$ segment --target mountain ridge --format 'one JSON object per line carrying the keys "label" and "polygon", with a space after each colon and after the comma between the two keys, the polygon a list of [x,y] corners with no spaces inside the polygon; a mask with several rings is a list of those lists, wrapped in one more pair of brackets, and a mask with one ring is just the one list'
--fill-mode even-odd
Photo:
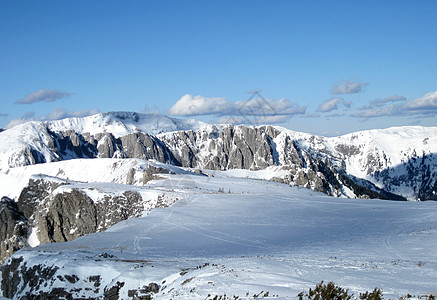
{"label": "mountain ridge", "polygon": [[[324,137],[290,130],[282,127],[266,125],[254,126],[221,124],[215,125],[193,120],[182,120],[155,114],[142,114],[130,112],[110,112],[83,118],[70,118],[57,121],[31,122],[20,125],[0,133],[0,172],[13,167],[78,158],[100,158],[104,157],[154,159],[158,161],[184,167],[225,170],[237,168],[255,170],[273,166],[290,166],[295,169],[292,173],[294,177],[299,169],[311,171],[308,167],[328,164],[334,175],[340,171],[348,175],[368,181],[380,189],[406,197],[411,200],[419,199],[419,195],[430,195],[432,200],[435,191],[420,192],[425,188],[422,183],[428,180],[428,186],[433,186],[437,179],[436,174],[429,171],[429,177],[421,179],[419,170],[432,170],[437,164],[433,154],[437,152],[437,127],[408,126],[355,132],[337,137]],[[329,194],[351,196],[343,192],[336,192],[332,187],[325,191]],[[306,180],[293,180],[293,184],[311,187]]]}

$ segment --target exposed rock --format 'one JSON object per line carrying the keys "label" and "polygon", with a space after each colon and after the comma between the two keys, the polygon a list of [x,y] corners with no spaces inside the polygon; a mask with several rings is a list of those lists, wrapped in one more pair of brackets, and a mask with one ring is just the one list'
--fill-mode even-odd
{"label": "exposed rock", "polygon": [[17,291],[18,286],[20,283],[22,274],[20,272],[20,266],[23,261],[23,257],[17,257],[11,259],[8,263],[0,266],[1,275],[2,275],[1,281],[1,285],[3,290],[3,296],[12,299],[15,295]]}
{"label": "exposed rock", "polygon": [[70,130],[67,131],[55,133],[56,132],[49,132],[53,138],[48,145],[48,147],[61,157],[65,158],[72,157],[70,158],[89,157],[97,157],[96,144],[95,138],[88,134],[80,134]]}
{"label": "exposed rock", "polygon": [[[87,234],[102,231],[119,222],[127,219],[140,216],[146,210],[155,207],[164,207],[177,200],[160,195],[152,199],[143,199],[139,192],[128,190],[115,194],[102,194],[101,199],[97,201],[90,198],[85,191],[79,188],[66,188],[60,191],[56,189],[75,183],[69,181],[43,175],[34,175],[29,181],[28,185],[23,189],[17,202],[5,197],[0,201],[0,220],[1,262],[20,249],[29,246],[27,240],[32,226],[40,244],[70,241]],[[145,183],[150,180],[158,178],[158,174],[169,173],[167,169],[151,166],[140,179]]]}
{"label": "exposed rock", "polygon": [[126,157],[132,158],[149,159],[154,159],[160,162],[170,162],[171,158],[167,153],[165,145],[155,137],[149,135],[144,133],[134,133],[127,135],[120,138],[123,149],[123,153],[125,153]]}
{"label": "exposed rock", "polygon": [[[47,296],[60,296],[64,297],[68,295],[62,291],[54,290],[47,295],[38,293],[37,298],[32,293],[33,291],[37,291],[48,281],[53,279],[58,269],[56,266],[52,267],[47,266],[35,265],[31,267],[27,267],[25,261],[23,264],[23,257],[13,257],[10,262],[1,266],[3,296],[9,298],[15,298],[17,294],[24,290],[24,288],[29,287],[29,293],[20,299],[55,299]],[[20,284],[22,280],[25,284]]]}
{"label": "exposed rock", "polygon": [[86,234],[96,232],[97,226],[97,212],[93,202],[87,195],[78,190],[74,189],[69,193],[64,193],[55,195],[48,204],[47,213],[37,213],[35,217],[38,225],[39,232],[38,236],[41,243],[58,242],[62,242],[69,241]]}
{"label": "exposed rock", "polygon": [[28,246],[27,241],[27,237],[29,229],[28,226],[28,222],[23,213],[19,210],[17,205],[15,201],[6,197],[3,197],[0,202],[0,264],[4,262],[4,260],[18,250],[24,247]]}
{"label": "exposed rock", "polygon": [[[83,235],[103,230],[123,220],[134,217],[139,216],[144,209],[143,200],[141,196],[136,192],[130,191],[126,191],[119,196],[106,195],[100,202],[95,202],[87,196],[85,192],[75,188],[61,193],[57,193],[53,196],[44,189],[51,185],[43,180],[38,181],[39,185],[35,185],[35,181],[30,182],[29,187],[25,189],[27,193],[22,193],[18,203],[34,203],[34,209],[30,214],[33,221],[33,225],[37,228],[38,238],[41,244],[56,242],[63,242],[72,240]],[[40,195],[44,198],[39,198],[35,199],[34,195]],[[34,192],[29,195],[29,191]]]}
{"label": "exposed rock", "polygon": [[150,166],[143,175],[142,183],[145,184],[151,180],[154,180],[162,178],[157,175],[159,174],[167,174],[169,173],[168,169],[166,169],[158,167]]}
{"label": "exposed rock", "polygon": [[117,282],[116,285],[113,286],[109,288],[105,289],[104,294],[104,300],[118,300],[119,298],[119,289],[123,287],[125,283],[123,282]]}
{"label": "exposed rock", "polygon": [[123,152],[123,148],[120,139],[116,139],[111,133],[100,133],[102,134],[97,134],[95,138],[98,140],[97,149],[98,153],[98,157],[103,158],[110,158],[117,157],[122,158],[126,156]]}

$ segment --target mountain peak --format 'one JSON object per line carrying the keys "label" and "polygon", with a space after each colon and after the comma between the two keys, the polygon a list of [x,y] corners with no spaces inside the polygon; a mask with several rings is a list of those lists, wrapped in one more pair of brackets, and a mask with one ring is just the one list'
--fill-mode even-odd
{"label": "mountain peak", "polygon": [[118,137],[139,131],[154,135],[167,132],[182,130],[197,130],[207,125],[200,121],[193,119],[180,119],[172,118],[162,114],[147,114],[134,112],[116,111],[97,114],[81,118],[70,118],[53,121],[47,121],[46,123],[51,131],[59,131],[72,130],[79,133],[83,133],[87,132],[93,134],[104,132],[109,132]]}

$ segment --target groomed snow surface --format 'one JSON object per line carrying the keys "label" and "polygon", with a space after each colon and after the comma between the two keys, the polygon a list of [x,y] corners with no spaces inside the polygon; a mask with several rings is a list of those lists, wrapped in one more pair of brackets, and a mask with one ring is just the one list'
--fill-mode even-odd
{"label": "groomed snow surface", "polygon": [[[88,235],[67,243],[49,244],[20,251],[14,257],[24,256],[28,268],[35,264],[60,267],[55,275],[76,275],[81,280],[73,287],[68,281],[56,280],[44,288],[48,291],[56,287],[71,288],[94,284],[86,278],[100,274],[102,287],[112,287],[118,282],[126,283],[120,290],[120,299],[128,299],[128,290],[137,289],[154,282],[160,285],[160,292],[153,297],[157,299],[204,299],[209,295],[226,295],[231,298],[235,295],[245,300],[266,291],[271,299],[295,299],[297,294],[322,281],[333,281],[358,296],[361,292],[377,287],[382,288],[386,299],[404,296],[437,293],[437,202],[396,202],[392,201],[334,198],[308,190],[263,180],[230,177],[229,173],[215,171],[213,177],[185,174],[165,175],[165,180],[155,180],[148,183],[148,189],[164,190],[180,199],[170,207],[155,209],[142,217],[121,222],[104,232]],[[77,292],[76,297],[96,297],[92,290],[83,289]]]}

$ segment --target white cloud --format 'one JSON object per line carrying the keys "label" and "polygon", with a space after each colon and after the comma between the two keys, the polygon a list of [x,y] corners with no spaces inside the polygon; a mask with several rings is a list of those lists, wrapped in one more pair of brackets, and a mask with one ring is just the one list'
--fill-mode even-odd
{"label": "white cloud", "polygon": [[[343,103],[344,100],[343,99],[339,97],[335,97],[335,98],[330,99],[323,102],[319,105],[317,111],[322,112],[330,112],[338,109],[338,105]],[[350,106],[350,103],[347,103],[347,106]]]}
{"label": "white cloud", "polygon": [[73,94],[71,93],[67,93],[52,89],[42,89],[35,92],[33,92],[27,95],[23,98],[17,101],[16,102],[16,103],[21,104],[31,104],[39,102],[52,102],[69,96]]}
{"label": "white cloud", "polygon": [[169,113],[170,115],[181,116],[209,115],[212,114],[226,114],[232,105],[224,98],[217,97],[213,98],[208,98],[200,95],[194,96],[187,94],[181,98],[170,108]]}
{"label": "white cloud", "polygon": [[361,108],[361,110],[356,112],[357,113],[352,114],[353,117],[365,118],[369,118],[387,116],[403,115],[402,110],[402,105],[391,104],[383,107],[378,107],[367,109]]}
{"label": "white cloud", "polygon": [[392,95],[383,99],[378,98],[378,99],[373,100],[370,104],[371,106],[376,107],[380,107],[385,105],[388,103],[404,101],[406,100],[406,98],[402,96],[394,95]]}
{"label": "white cloud", "polygon": [[41,119],[44,120],[57,120],[66,118],[77,117],[84,117],[99,113],[99,110],[93,109],[95,110],[84,110],[69,112],[64,109],[60,108],[56,108],[46,116]]}
{"label": "white cloud", "polygon": [[405,99],[401,99],[401,97],[396,98],[394,97],[389,101],[382,101],[378,102],[376,106],[370,106],[362,107],[361,110],[353,114],[352,116],[362,118],[368,118],[390,116],[410,116],[414,117],[425,116],[437,116],[437,90],[426,94],[422,97],[412,100],[405,101]]}
{"label": "white cloud", "polygon": [[405,109],[411,111],[433,112],[436,113],[437,111],[437,91],[436,91],[425,94],[423,97],[414,100],[410,100],[405,103]]}
{"label": "white cloud", "polygon": [[293,115],[304,114],[306,110],[307,106],[300,106],[295,103],[290,102],[289,100],[284,98],[278,100],[259,98],[260,97],[247,100],[240,100],[235,103],[233,107],[237,108],[238,114],[243,114],[253,116],[281,115],[286,115],[291,116]]}
{"label": "white cloud", "polygon": [[234,103],[220,97],[212,98],[208,98],[201,96],[184,95],[177,103],[170,108],[169,113],[171,115],[185,116],[206,115],[210,115],[225,116],[220,120],[226,123],[265,123],[269,121],[276,123],[284,122],[291,117],[296,115],[305,114],[307,106],[300,106],[284,98],[279,100],[265,99],[258,94],[257,97],[253,97],[248,100],[240,100]]}
{"label": "white cloud", "polygon": [[321,115],[316,113],[311,113],[313,114],[303,114],[298,117],[300,118],[317,118],[321,117]]}
{"label": "white cloud", "polygon": [[336,95],[347,94],[355,94],[360,93],[365,91],[365,86],[369,85],[369,83],[365,82],[366,83],[354,82],[349,81],[351,80],[343,81],[345,80],[340,80],[333,86],[332,90],[332,94]]}

